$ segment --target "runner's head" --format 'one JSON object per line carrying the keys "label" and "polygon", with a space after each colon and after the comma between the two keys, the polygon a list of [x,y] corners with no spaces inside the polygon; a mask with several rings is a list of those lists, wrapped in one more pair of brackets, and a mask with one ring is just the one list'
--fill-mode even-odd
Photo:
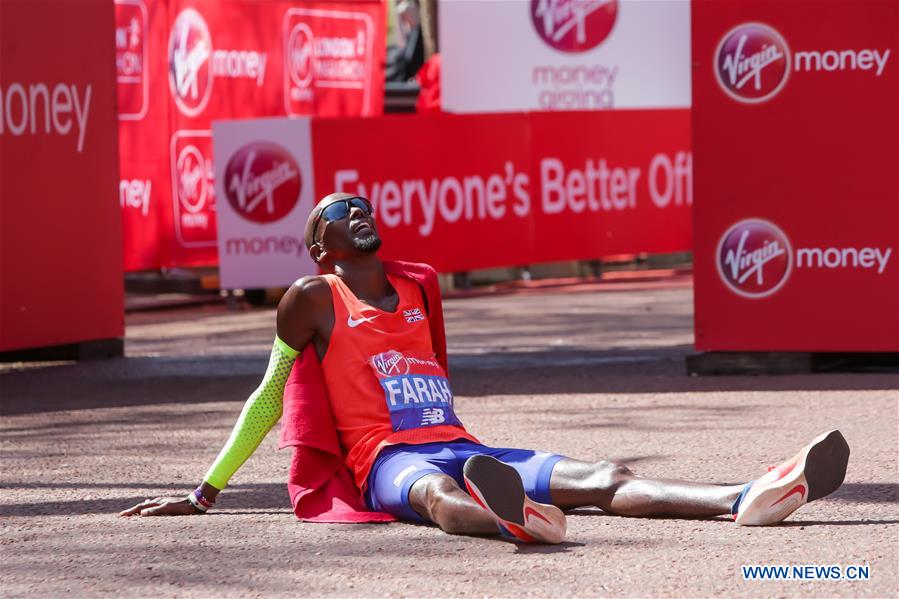
{"label": "runner's head", "polygon": [[374,253],[380,248],[381,242],[376,229],[370,201],[362,197],[346,193],[334,193],[325,197],[317,204],[308,217],[304,234],[304,241],[314,261],[321,262],[327,253],[334,257],[357,253]]}

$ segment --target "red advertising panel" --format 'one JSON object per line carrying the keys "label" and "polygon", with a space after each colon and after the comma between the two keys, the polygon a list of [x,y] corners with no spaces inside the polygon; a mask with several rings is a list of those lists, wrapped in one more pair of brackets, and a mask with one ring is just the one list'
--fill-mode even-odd
{"label": "red advertising panel", "polygon": [[126,239],[126,263],[128,270],[166,266],[195,266],[216,264],[216,205],[210,129],[212,120],[294,115],[361,116],[380,114],[383,110],[384,4],[378,0],[298,2],[262,2],[246,0],[117,0],[117,29],[116,34],[122,128],[122,178],[120,195]]}
{"label": "red advertising panel", "polygon": [[535,241],[541,261],[596,258],[606,255],[627,253],[684,251],[691,248],[691,206],[693,202],[689,110],[616,111],[586,113],[534,113],[530,115],[535,179],[538,192],[535,198]]}
{"label": "red advertising panel", "polygon": [[[445,272],[573,259],[588,259],[623,253],[689,250],[692,195],[689,110],[570,113],[529,113],[455,116],[393,117],[361,120],[312,120],[316,198],[336,190],[367,196],[374,204],[387,257],[426,261]],[[637,131],[652,132],[644,136],[634,136]]]}
{"label": "red advertising panel", "polygon": [[440,271],[456,271],[534,262],[532,207],[535,193],[530,174],[530,154],[528,114],[506,115],[407,117],[385,117],[374,119],[325,119],[312,121],[312,146],[314,150],[315,196],[320,197],[337,190],[367,196],[373,203],[383,241],[383,257],[428,262]]}
{"label": "red advertising panel", "polygon": [[895,2],[833,2],[815,3],[813,27],[809,23],[809,6],[803,3],[701,2],[693,4],[693,137],[697,202],[695,218],[696,347],[701,350],[772,351],[899,351],[899,185],[899,69],[897,65],[899,18]]}
{"label": "red advertising panel", "polygon": [[0,351],[57,345],[122,337],[124,332],[122,266],[121,217],[117,204],[118,172],[114,14],[112,3],[74,0],[70,2],[0,2],[0,202]]}
{"label": "red advertising panel", "polygon": [[121,207],[125,269],[129,271],[158,268],[163,265],[163,250],[171,246],[171,230],[163,226],[163,215],[171,204],[171,187],[168,155],[169,101],[166,82],[167,60],[162,44],[167,30],[167,3],[163,0],[115,0],[116,19],[115,40],[119,111],[119,138],[120,160],[119,201]]}
{"label": "red advertising panel", "polygon": [[385,36],[380,11],[372,10],[374,6],[355,3],[335,3],[294,7],[286,11],[283,22],[284,57],[284,98],[286,114],[290,116],[344,116],[348,115],[371,116],[383,113],[384,79],[382,62],[385,55]]}

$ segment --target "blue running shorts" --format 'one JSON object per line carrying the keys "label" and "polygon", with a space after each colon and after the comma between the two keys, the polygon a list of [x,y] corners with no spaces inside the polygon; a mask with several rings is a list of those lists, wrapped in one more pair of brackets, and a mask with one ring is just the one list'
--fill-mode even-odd
{"label": "blue running shorts", "polygon": [[380,452],[369,474],[365,497],[369,509],[389,513],[402,520],[421,522],[426,521],[409,505],[409,492],[414,483],[424,476],[431,474],[445,474],[450,476],[465,490],[462,471],[465,460],[474,455],[489,455],[513,467],[521,477],[527,496],[536,502],[550,504],[550,479],[554,466],[565,456],[523,449],[493,448],[466,440],[450,442],[439,442],[416,445],[404,444],[388,446]]}

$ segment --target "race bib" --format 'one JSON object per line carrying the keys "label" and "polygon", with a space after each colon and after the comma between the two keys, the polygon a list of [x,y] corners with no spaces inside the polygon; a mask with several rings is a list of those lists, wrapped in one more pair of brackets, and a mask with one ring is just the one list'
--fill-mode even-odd
{"label": "race bib", "polygon": [[369,362],[384,392],[385,401],[389,411],[393,430],[398,431],[438,425],[451,425],[462,426],[453,409],[454,401],[445,372],[433,355],[420,355],[390,350],[371,357]]}

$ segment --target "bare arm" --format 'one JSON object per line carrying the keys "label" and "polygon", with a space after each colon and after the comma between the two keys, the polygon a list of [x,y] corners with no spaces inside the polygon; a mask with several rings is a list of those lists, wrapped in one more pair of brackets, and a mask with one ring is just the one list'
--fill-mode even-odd
{"label": "bare arm", "polygon": [[[231,477],[254,452],[267,434],[280,418],[283,405],[283,389],[299,350],[315,338],[322,324],[332,314],[328,284],[319,277],[307,277],[292,285],[279,304],[277,318],[277,335],[268,368],[262,382],[246,402],[228,440],[207,472],[200,487],[203,496],[212,503]],[[201,513],[188,499],[157,499],[147,500],[120,513],[123,517],[138,514],[143,516],[160,515],[187,515]]]}

